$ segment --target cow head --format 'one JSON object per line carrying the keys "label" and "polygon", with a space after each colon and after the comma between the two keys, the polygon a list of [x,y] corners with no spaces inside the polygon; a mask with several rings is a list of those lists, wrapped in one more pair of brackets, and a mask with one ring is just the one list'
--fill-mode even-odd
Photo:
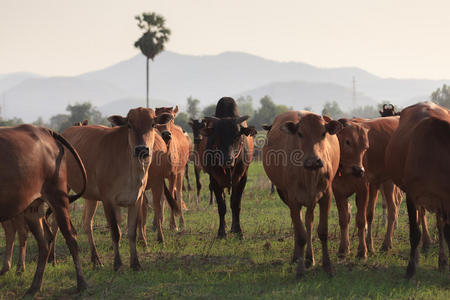
{"label": "cow head", "polygon": [[194,144],[198,144],[200,143],[202,139],[202,135],[200,134],[200,130],[205,127],[206,127],[206,124],[205,120],[201,120],[201,121],[197,119],[193,119],[191,118],[188,124],[192,129],[194,140]]}
{"label": "cow head", "polygon": [[142,161],[146,162],[150,161],[154,142],[155,127],[159,124],[165,124],[174,118],[170,114],[164,113],[156,117],[153,110],[140,107],[141,108],[131,109],[128,113],[126,118],[118,115],[110,116],[108,119],[113,126],[128,127],[128,142],[132,155]]}
{"label": "cow head", "polygon": [[324,152],[327,135],[333,135],[338,133],[343,127],[341,123],[325,116],[322,118],[321,116],[311,113],[309,113],[303,116],[300,116],[300,120],[296,123],[291,121],[288,121],[281,125],[280,130],[285,133],[292,135],[298,140],[298,144],[303,154],[303,166],[309,170],[316,170],[322,168],[324,165],[323,159],[325,159],[324,155],[326,155]]}
{"label": "cow head", "polygon": [[160,107],[155,109],[156,116],[159,116],[163,114],[171,114],[173,118],[171,119],[173,120],[164,124],[158,124],[157,127],[158,131],[160,132],[161,136],[166,144],[167,146],[171,142],[172,136],[171,130],[174,123],[173,121],[175,118],[178,112],[178,106],[174,107],[176,108],[170,107]]}
{"label": "cow head", "polygon": [[394,105],[390,104],[383,104],[382,108],[379,112],[382,118],[383,117],[394,116],[399,115],[399,113],[395,111],[395,109]]}
{"label": "cow head", "polygon": [[340,160],[339,169],[342,174],[352,174],[356,177],[362,177],[365,171],[363,165],[363,158],[369,146],[368,133],[367,129],[358,124],[345,119],[340,119],[339,122],[343,125],[343,129],[337,133],[340,146]]}
{"label": "cow head", "polygon": [[200,134],[208,138],[208,150],[212,150],[211,147],[217,150],[218,160],[212,163],[217,166],[228,168],[234,167],[236,159],[247,145],[246,144],[243,136],[256,135],[256,129],[252,126],[246,127],[241,124],[250,117],[246,115],[238,118],[228,118],[206,117],[204,122],[208,123],[208,127],[205,127],[200,130]]}

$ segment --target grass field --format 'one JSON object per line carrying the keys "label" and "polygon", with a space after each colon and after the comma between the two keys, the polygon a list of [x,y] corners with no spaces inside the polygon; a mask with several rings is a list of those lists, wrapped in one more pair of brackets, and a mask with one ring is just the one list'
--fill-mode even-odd
{"label": "grass field", "polygon": [[[76,209],[72,215],[74,224],[78,232],[84,273],[89,285],[89,289],[80,295],[76,293],[76,284],[73,263],[62,236],[58,236],[57,249],[58,266],[47,266],[42,289],[36,298],[105,298],[109,299],[160,298],[275,298],[288,299],[293,298],[320,299],[326,298],[371,299],[450,299],[450,272],[440,273],[437,269],[438,244],[434,218],[429,216],[431,235],[435,242],[427,255],[421,254],[416,281],[408,281],[403,278],[409,254],[409,234],[405,203],[401,206],[399,224],[394,237],[393,249],[389,254],[377,253],[370,255],[366,261],[356,260],[357,237],[353,236],[350,256],[339,260],[336,255],[339,241],[339,232],[336,207],[333,201],[329,220],[329,242],[331,258],[335,268],[335,276],[330,278],[321,270],[320,242],[315,232],[313,239],[317,265],[308,270],[305,277],[300,280],[295,279],[295,266],[290,264],[293,248],[293,231],[288,210],[276,195],[269,195],[270,186],[260,162],[255,162],[250,167],[249,178],[243,199],[241,217],[245,240],[240,240],[229,234],[225,240],[217,240],[218,218],[216,205],[210,206],[207,188],[202,190],[202,202],[199,208],[195,207],[194,193],[184,196],[189,209],[185,214],[187,227],[183,232],[169,231],[167,217],[164,225],[166,241],[163,246],[156,242],[156,233],[147,228],[149,247],[138,249],[143,271],[135,272],[129,268],[129,250],[126,234],[122,237],[121,252],[125,267],[116,274],[113,270],[113,257],[112,244],[102,209],[97,210],[94,233],[98,249],[105,266],[95,271],[90,263],[89,246],[81,228],[82,200],[78,200]],[[37,251],[36,243],[30,234],[27,256],[27,271],[21,276],[15,276],[15,265],[9,273],[0,278],[0,299],[10,299],[22,296],[31,283],[36,265]],[[379,250],[386,229],[381,224],[381,206],[379,202],[375,222],[375,247]],[[231,223],[231,212],[228,199],[227,223],[229,231]],[[3,231],[0,235],[0,250],[3,257],[4,237]],[[125,210],[121,231],[126,232],[126,215]],[[353,215],[355,211],[354,201],[351,201]],[[203,183],[207,186],[206,177],[203,173]],[[191,184],[194,177],[191,166]],[[351,231],[355,228],[353,216]],[[149,218],[154,217],[150,209]]]}

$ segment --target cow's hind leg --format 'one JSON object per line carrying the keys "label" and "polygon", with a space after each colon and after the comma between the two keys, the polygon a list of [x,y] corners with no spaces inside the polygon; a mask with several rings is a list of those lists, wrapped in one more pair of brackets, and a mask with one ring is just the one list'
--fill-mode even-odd
{"label": "cow's hind leg", "polygon": [[197,196],[196,201],[197,207],[199,206],[200,198],[200,194],[202,186],[200,178],[200,168],[196,166],[194,166],[194,170],[196,183],[196,190]]}
{"label": "cow's hind leg", "polygon": [[[440,215],[436,214],[437,225],[439,238],[439,256],[438,263],[439,269],[440,271],[444,271],[447,269],[448,263],[447,257],[445,251],[445,232],[444,234],[445,228],[445,224]],[[449,246],[450,248],[450,243]]]}
{"label": "cow's hind leg", "polygon": [[373,241],[372,236],[372,232],[373,222],[378,195],[379,185],[375,185],[371,183],[369,185],[369,195],[367,209],[366,211],[367,227],[366,243],[367,249],[369,253],[373,253],[374,251]]}
{"label": "cow's hind leg", "polygon": [[246,184],[247,178],[247,173],[244,173],[244,174],[239,182],[234,186],[233,187],[230,201],[231,203],[230,204],[232,212],[232,222],[231,231],[232,233],[236,233],[240,238],[243,238],[242,230],[240,224],[240,217],[241,205],[242,195]]}
{"label": "cow's hind leg", "polygon": [[104,265],[101,261],[96,248],[94,239],[93,234],[93,219],[99,202],[85,199],[85,203],[83,217],[83,229],[88,238],[89,243],[90,247],[91,257],[91,261],[94,267],[99,267]]}
{"label": "cow's hind leg", "polygon": [[19,256],[17,264],[16,273],[19,274],[24,272],[25,270],[25,266],[26,250],[27,240],[29,229],[26,221],[24,217],[25,216],[19,216],[17,220],[15,220],[15,227],[17,228],[19,240]]}
{"label": "cow's hind leg", "polygon": [[146,249],[148,248],[147,247],[146,224],[148,212],[148,200],[146,196],[145,191],[142,196],[141,206],[139,210],[138,217],[137,229],[138,231],[138,243],[142,245]]}
{"label": "cow's hind leg", "polygon": [[328,275],[332,276],[334,272],[329,255],[328,246],[328,217],[331,204],[331,188],[325,193],[325,195],[319,200],[320,212],[320,217],[318,229],[318,233],[322,246],[322,256],[323,254],[322,262],[323,268]]}
{"label": "cow's hind leg", "polygon": [[421,236],[420,230],[418,224],[418,212],[415,204],[411,200],[408,194],[406,198],[408,214],[410,231],[410,247],[411,245],[409,264],[408,262],[406,277],[410,279],[415,276],[416,272],[416,268],[418,261],[419,255],[417,249]]}
{"label": "cow's hind leg", "polygon": [[49,237],[45,235],[43,220],[37,213],[31,212],[33,213],[26,213],[25,218],[29,228],[36,240],[38,245],[38,260],[36,269],[34,277],[31,285],[29,289],[27,290],[26,295],[33,295],[41,289],[42,283],[44,273],[49,253]]}
{"label": "cow's hind leg", "polygon": [[4,261],[2,269],[0,271],[0,275],[2,275],[6,273],[10,270],[13,251],[14,242],[16,233],[16,229],[14,225],[13,220],[9,220],[1,223],[4,230],[5,236],[5,246]]}
{"label": "cow's hind leg", "polygon": [[[182,206],[184,203],[184,207],[185,206],[183,198],[182,188],[181,187],[183,183],[184,178],[184,172],[181,172],[177,175],[176,180],[176,195],[177,199],[176,200],[178,201],[180,209],[180,215],[179,220],[180,228],[183,229],[185,228],[185,221],[184,214]],[[173,214],[173,210],[171,213]]]}
{"label": "cow's hind leg", "polygon": [[387,229],[383,243],[380,250],[383,251],[389,251],[392,247],[392,241],[394,230],[395,223],[397,218],[397,204],[394,185],[392,181],[388,181],[390,182],[386,182],[381,186],[386,203],[388,215],[388,224]]}
{"label": "cow's hind leg", "polygon": [[419,219],[422,226],[422,234],[421,238],[422,242],[422,252],[427,253],[431,246],[431,240],[428,228],[428,225],[425,208],[421,207],[419,209]]}

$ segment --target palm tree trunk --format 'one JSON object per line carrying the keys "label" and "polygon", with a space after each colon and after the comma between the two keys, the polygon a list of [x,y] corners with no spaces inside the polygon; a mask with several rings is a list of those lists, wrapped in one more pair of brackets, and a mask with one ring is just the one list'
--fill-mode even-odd
{"label": "palm tree trunk", "polygon": [[146,65],[146,107],[149,108],[149,59],[147,56]]}

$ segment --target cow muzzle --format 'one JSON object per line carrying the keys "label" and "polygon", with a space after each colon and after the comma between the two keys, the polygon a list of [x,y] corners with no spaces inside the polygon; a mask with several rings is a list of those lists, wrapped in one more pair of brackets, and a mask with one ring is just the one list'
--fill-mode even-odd
{"label": "cow muzzle", "polygon": [[163,131],[161,134],[162,137],[165,142],[168,143],[171,139],[171,132],[169,131]]}
{"label": "cow muzzle", "polygon": [[352,174],[356,177],[360,178],[363,177],[364,173],[365,173],[365,169],[363,167],[357,166],[353,166],[352,169]]}
{"label": "cow muzzle", "polygon": [[230,168],[234,167],[234,159],[232,158],[228,158],[224,160],[224,165],[226,168]]}
{"label": "cow muzzle", "polygon": [[311,170],[316,170],[323,167],[323,163],[321,159],[315,156],[314,157],[310,157],[306,159],[305,158],[304,166],[306,169]]}
{"label": "cow muzzle", "polygon": [[145,159],[149,157],[150,152],[148,147],[144,145],[140,145],[135,147],[134,152],[135,157]]}

